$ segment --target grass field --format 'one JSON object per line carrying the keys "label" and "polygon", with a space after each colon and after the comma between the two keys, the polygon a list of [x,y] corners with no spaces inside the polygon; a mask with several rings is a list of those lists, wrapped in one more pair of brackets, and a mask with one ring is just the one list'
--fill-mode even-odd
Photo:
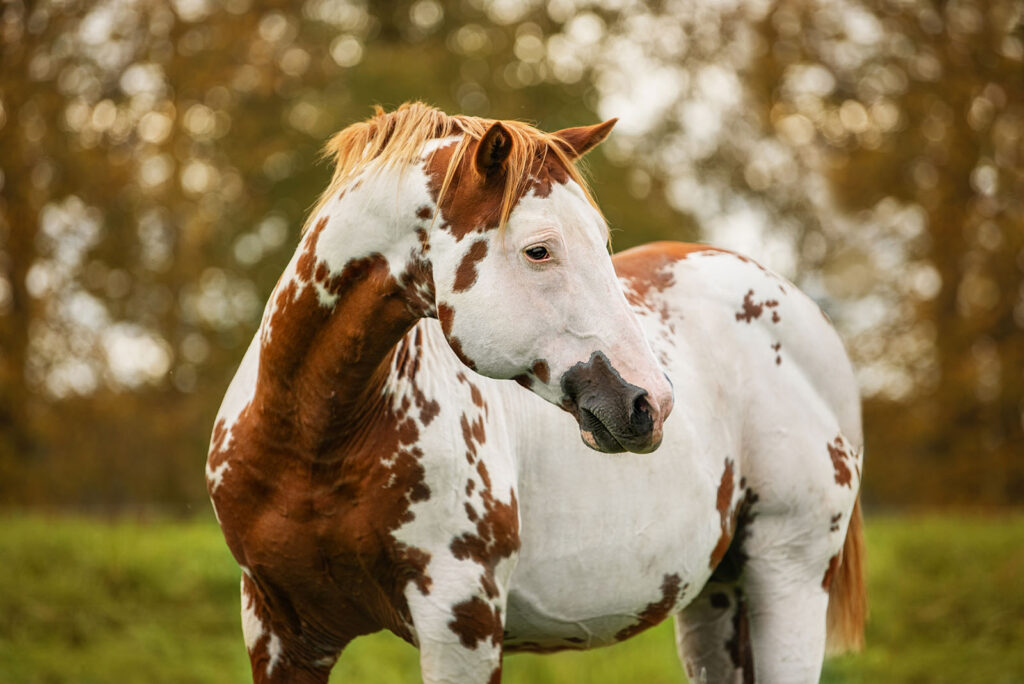
{"label": "grass field", "polygon": [[[0,682],[150,683],[244,682],[249,676],[238,620],[238,571],[212,521],[141,523],[8,515],[0,517]],[[869,581],[871,612],[865,652],[828,661],[823,678],[825,682],[1024,682],[1024,515],[997,518],[893,517],[868,519]],[[505,660],[505,681],[521,683],[686,682],[675,654],[670,620],[624,644],[589,652],[546,656],[516,655]],[[336,666],[331,682],[418,682],[417,651],[391,635],[383,633],[355,641]]]}

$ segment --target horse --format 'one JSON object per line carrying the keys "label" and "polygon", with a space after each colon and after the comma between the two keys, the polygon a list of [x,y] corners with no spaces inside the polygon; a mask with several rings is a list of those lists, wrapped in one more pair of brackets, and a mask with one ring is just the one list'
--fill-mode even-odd
{"label": "horse", "polygon": [[608,227],[575,163],[609,134],[615,121],[545,133],[525,123],[449,115],[421,103],[409,103],[341,130],[325,148],[335,163],[332,179],[313,209],[223,401],[214,426],[206,469],[207,488],[228,547],[240,566],[242,628],[255,682],[323,682],[350,640],[385,628],[418,648],[424,682],[499,682],[503,653],[588,649],[622,641],[674,615],[679,655],[694,681],[815,682],[827,647],[856,648],[862,638],[865,604],[861,566],[862,526],[859,503],[863,446],[858,391],[843,345],[822,310],[794,285],[745,256],[703,245],[661,242],[610,255]]}

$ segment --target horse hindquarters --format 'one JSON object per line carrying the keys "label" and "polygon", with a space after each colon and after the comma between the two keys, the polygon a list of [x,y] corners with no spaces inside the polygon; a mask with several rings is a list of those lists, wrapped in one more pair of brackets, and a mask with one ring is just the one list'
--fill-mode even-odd
{"label": "horse hindquarters", "polygon": [[[817,569],[829,563],[818,554],[793,553],[791,548],[779,546],[755,551],[754,557],[744,558],[742,577],[712,578],[697,597],[676,616],[676,636],[679,653],[690,681],[714,683],[781,682],[808,683],[818,681],[825,650],[825,618],[829,596]],[[758,533],[784,540],[791,535],[784,518],[758,520]]]}
{"label": "horse hindquarters", "polygon": [[[694,681],[721,682],[818,682],[825,653],[826,625],[845,646],[856,646],[863,623],[863,593],[859,554],[861,535],[859,508],[849,489],[824,482],[819,494],[833,494],[759,509],[755,504],[723,562],[701,594],[677,616],[677,642],[688,673]],[[839,521],[846,518],[849,530]]]}

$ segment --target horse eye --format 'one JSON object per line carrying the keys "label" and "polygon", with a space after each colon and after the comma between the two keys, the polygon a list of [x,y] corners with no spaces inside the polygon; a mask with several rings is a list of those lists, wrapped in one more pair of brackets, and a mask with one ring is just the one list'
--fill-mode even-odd
{"label": "horse eye", "polygon": [[550,257],[549,253],[546,247],[538,245],[526,248],[524,252],[528,259],[537,262],[548,260]]}

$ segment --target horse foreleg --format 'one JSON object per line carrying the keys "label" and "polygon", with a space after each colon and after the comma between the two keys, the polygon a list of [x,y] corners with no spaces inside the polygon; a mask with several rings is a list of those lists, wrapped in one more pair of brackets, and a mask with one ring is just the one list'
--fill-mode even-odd
{"label": "horse foreleg", "polygon": [[676,639],[678,651],[689,679],[692,683],[752,682],[754,673],[752,660],[746,599],[738,583],[729,583],[710,581],[698,596],[676,615]]}
{"label": "horse foreleg", "polygon": [[[422,678],[425,683],[466,684],[495,684],[501,680],[502,645],[504,626],[505,601],[490,581],[482,583],[491,590],[481,587],[474,576],[472,583],[435,581],[430,594],[425,595],[415,588],[407,590],[407,599],[414,626],[419,649]],[[474,587],[469,591],[459,589],[467,586]]]}
{"label": "horse foreleg", "polygon": [[322,645],[308,649],[305,644],[300,644],[285,630],[275,629],[273,617],[265,597],[256,584],[247,574],[243,574],[241,582],[241,610],[243,635],[249,656],[254,684],[288,683],[293,684],[326,684],[340,649],[325,649]]}

